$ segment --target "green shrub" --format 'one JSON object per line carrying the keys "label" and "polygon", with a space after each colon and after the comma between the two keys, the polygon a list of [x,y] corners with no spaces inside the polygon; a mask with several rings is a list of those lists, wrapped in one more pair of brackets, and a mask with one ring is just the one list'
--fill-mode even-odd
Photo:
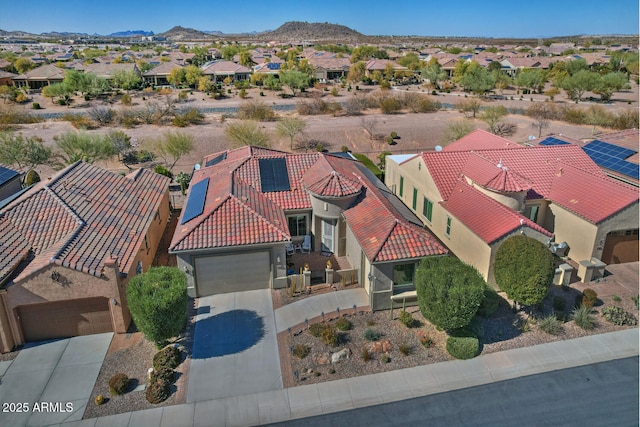
{"label": "green shrub", "polygon": [[309,355],[310,351],[310,347],[306,345],[302,344],[298,344],[294,346],[293,350],[293,354],[300,359],[303,359]]}
{"label": "green shrub", "polygon": [[327,325],[320,323],[316,323],[309,326],[309,333],[313,336],[317,338],[319,338],[321,335],[323,328]]}
{"label": "green shrub", "polygon": [[127,391],[129,384],[129,379],[127,375],[123,373],[118,373],[110,378],[109,383],[109,390],[112,395],[118,395],[122,394]]}
{"label": "green shrub", "polygon": [[387,354],[385,354],[381,356],[381,362],[387,364],[385,363],[390,363],[391,359],[389,355]]}
{"label": "green shrub", "polygon": [[396,113],[401,110],[402,106],[399,100],[395,97],[391,96],[392,97],[385,97],[380,100],[379,106],[383,114],[391,114]]}
{"label": "green shrub", "polygon": [[352,325],[352,324],[349,320],[344,317],[339,318],[335,323],[336,328],[341,331],[347,331],[351,329]]}
{"label": "green shrub", "polygon": [[37,110],[41,109],[41,107],[39,103],[37,102],[33,102],[32,105],[32,109]]}
{"label": "green shrub", "polygon": [[373,173],[376,177],[381,178],[382,176],[382,172],[365,154],[357,153],[353,153],[353,156],[358,160]]}
{"label": "green shrub", "polygon": [[462,359],[464,360],[473,358],[477,356],[479,352],[479,343],[478,339],[474,337],[454,336],[448,336],[446,344],[446,349],[449,354],[458,359]]}
{"label": "green shrub", "polygon": [[402,355],[407,356],[411,354],[412,350],[412,346],[406,343],[403,343],[399,346],[399,350]]}
{"label": "green shrub", "polygon": [[367,326],[374,326],[376,324],[375,320],[371,319],[368,319],[366,323],[367,323]]}
{"label": "green shrub", "polygon": [[593,289],[587,288],[583,291],[583,293],[582,304],[588,308],[591,308],[596,304],[597,300],[597,293]]}
{"label": "green shrub", "polygon": [[388,145],[394,145],[394,140],[391,136],[387,136],[389,137],[386,137],[386,141]]}
{"label": "green shrub", "polygon": [[153,367],[157,370],[161,368],[167,368],[174,369],[180,365],[182,359],[180,350],[174,346],[168,346],[161,350],[156,353],[153,358]]}
{"label": "green shrub", "polygon": [[123,105],[131,105],[132,101],[132,100],[131,96],[125,93],[121,96],[120,100]]}
{"label": "green shrub", "polygon": [[38,182],[40,182],[41,178],[35,170],[31,169],[27,173],[25,177],[25,186],[29,187],[30,186]]}
{"label": "green shrub", "polygon": [[401,310],[399,316],[398,320],[404,325],[408,328],[411,328],[414,324],[414,319],[412,315],[408,312],[405,310]]}
{"label": "green shrub", "polygon": [[495,279],[500,288],[513,300],[526,305],[534,305],[543,301],[547,294],[555,272],[553,255],[543,243],[525,235],[516,235],[505,240],[497,250],[494,265]]}
{"label": "green shrub", "polygon": [[186,274],[176,267],[152,267],[146,272],[135,276],[129,281],[126,291],[129,308],[136,326],[143,334],[159,348],[165,345],[170,338],[174,337],[181,332],[186,324],[187,316],[187,281]]}
{"label": "green shrub", "polygon": [[621,302],[621,298],[617,295],[613,295],[612,298],[613,301],[616,302]]}
{"label": "green shrub", "polygon": [[322,340],[326,345],[334,347],[338,345],[338,343],[339,339],[338,334],[335,328],[329,325],[322,330],[321,337]]}
{"label": "green shrub", "polygon": [[148,402],[153,404],[157,404],[162,402],[166,400],[169,396],[170,392],[170,384],[162,381],[156,381],[150,383],[146,388],[145,392],[145,396]]}
{"label": "green shrub", "polygon": [[437,327],[447,330],[453,330],[468,325],[476,314],[482,301],[486,283],[476,269],[453,257],[425,257],[416,272],[416,284],[419,306],[424,317]]}
{"label": "green shrub", "polygon": [[399,138],[398,137],[398,136],[397,132],[393,131],[390,133],[390,137],[393,139]]}
{"label": "green shrub", "polygon": [[370,328],[369,328],[365,330],[364,335],[363,335],[366,340],[371,341],[377,341],[379,340],[381,336],[380,332]]}
{"label": "green shrub", "polygon": [[637,319],[632,314],[627,312],[620,307],[614,306],[602,308],[602,314],[605,319],[615,325],[619,326],[630,325],[632,326],[637,324]]}
{"label": "green shrub", "polygon": [[154,168],[154,172],[161,175],[168,177],[173,180],[173,176],[172,172],[165,167],[161,165],[156,165]]}
{"label": "green shrub", "polygon": [[594,319],[591,313],[591,309],[582,305],[573,309],[571,317],[578,326],[586,330],[590,330],[594,328]]}
{"label": "green shrub", "polygon": [[562,326],[560,321],[554,315],[550,315],[541,319],[538,324],[540,330],[552,335],[559,335],[562,331]]}

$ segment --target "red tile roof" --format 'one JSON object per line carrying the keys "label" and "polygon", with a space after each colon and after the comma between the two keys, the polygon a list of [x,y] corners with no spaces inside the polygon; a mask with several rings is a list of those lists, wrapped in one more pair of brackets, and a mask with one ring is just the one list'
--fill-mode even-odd
{"label": "red tile roof", "polygon": [[460,151],[481,150],[492,149],[515,148],[520,148],[520,145],[504,138],[480,129],[476,129],[460,139],[452,142],[442,149],[445,151]]}
{"label": "red tile roof", "polygon": [[[479,184],[496,189],[504,184],[505,192],[509,189],[525,188],[530,184],[527,199],[545,198],[560,205],[594,223],[599,222],[633,203],[638,201],[638,192],[629,186],[615,182],[607,177],[602,171],[578,145],[570,145],[523,147],[518,148],[459,151],[425,152],[422,157],[430,173],[443,200],[449,199],[461,175],[469,174],[475,176]],[[590,195],[594,192],[602,196],[597,203],[569,203],[578,193]],[[482,159],[490,163],[504,167],[509,173],[495,175],[492,179],[487,179],[491,174],[486,172],[486,164],[480,168],[477,164],[483,164]],[[556,185],[558,170],[570,171],[562,180],[562,188]]]}
{"label": "red tile roof", "polygon": [[0,285],[4,282],[17,267],[22,260],[28,256],[30,247],[29,243],[12,224],[11,221],[0,215],[0,234],[3,238],[0,238]]}
{"label": "red tile roof", "polygon": [[[318,153],[306,154],[293,154],[269,150],[257,150],[250,146],[227,152],[226,159],[215,165],[195,171],[192,184],[209,177],[209,185],[202,214],[177,229],[170,246],[172,252],[211,248],[282,242],[291,240],[284,211],[311,208],[310,198],[304,184],[326,196],[352,195],[362,191],[356,204],[343,212],[345,218],[368,258],[373,262],[383,262],[446,253],[447,251],[430,232],[407,221],[381,193],[380,189],[363,174],[356,161]],[[259,158],[286,158],[291,190],[287,191],[261,193]],[[212,159],[222,153],[216,153],[204,159]]]}
{"label": "red tile roof", "polygon": [[447,201],[440,202],[446,210],[487,243],[490,244],[506,235],[526,226],[550,237],[552,233],[515,211],[487,196],[469,185],[463,180],[459,180]]}
{"label": "red tile roof", "polygon": [[[121,271],[128,272],[151,224],[168,187],[168,179],[151,171],[139,170],[125,177],[102,169],[88,163],[78,162],[60,172],[56,177],[26,193],[4,208],[0,215],[11,223],[11,228],[27,241],[34,257],[13,281],[20,281],[49,264],[56,264],[94,275],[99,276],[105,259],[110,256],[116,257]],[[9,238],[4,233],[0,237],[1,245],[5,245]]]}
{"label": "red tile roof", "polygon": [[528,179],[504,166],[501,160],[497,165],[475,153],[473,153],[468,159],[462,170],[462,174],[483,187],[489,189],[501,192],[516,192],[527,191],[532,188],[531,183]]}

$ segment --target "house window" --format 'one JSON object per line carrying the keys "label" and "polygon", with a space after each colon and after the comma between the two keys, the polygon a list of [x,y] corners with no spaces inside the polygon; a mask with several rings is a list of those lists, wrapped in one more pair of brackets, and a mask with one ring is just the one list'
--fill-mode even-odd
{"label": "house window", "polygon": [[288,216],[288,223],[289,231],[291,236],[304,236],[308,234],[307,229],[308,229],[307,224],[307,215],[298,215],[294,216]]}
{"label": "house window", "polygon": [[412,207],[412,208],[415,212],[417,208],[417,203],[418,191],[414,186],[413,190]]}
{"label": "house window", "polygon": [[422,214],[430,223],[432,220],[432,216],[433,204],[430,200],[425,197],[424,199],[423,197],[423,210]]}
{"label": "house window", "polygon": [[400,264],[394,265],[393,278],[393,293],[396,294],[409,291],[415,290],[414,277],[415,267],[415,263],[408,263],[406,264]]}
{"label": "house window", "polygon": [[539,210],[539,206],[537,205],[532,205],[531,208],[529,215],[529,219],[534,222],[537,223],[538,214]]}
{"label": "house window", "polygon": [[447,217],[446,229],[446,233],[445,233],[447,237],[450,237],[451,227],[452,221],[451,217]]}
{"label": "house window", "polygon": [[145,235],[144,239],[145,249],[148,254],[150,248],[149,245],[147,236]]}
{"label": "house window", "polygon": [[401,197],[403,196],[403,192],[404,180],[403,176],[400,176],[399,192],[399,196]]}

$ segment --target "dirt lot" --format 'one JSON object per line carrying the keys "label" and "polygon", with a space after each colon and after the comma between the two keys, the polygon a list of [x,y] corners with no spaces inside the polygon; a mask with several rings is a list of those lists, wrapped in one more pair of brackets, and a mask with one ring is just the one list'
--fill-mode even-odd
{"label": "dirt lot", "polygon": [[[450,122],[464,119],[463,114],[450,108],[436,113],[418,114],[413,113],[381,114],[379,110],[365,110],[365,116],[335,117],[326,115],[316,116],[303,116],[307,123],[304,134],[296,136],[296,140],[313,139],[325,142],[328,151],[339,151],[343,145],[355,152],[365,153],[374,160],[380,152],[405,153],[432,149],[437,145],[445,145],[444,132]],[[236,119],[222,119],[223,113],[206,114],[204,124],[178,129],[193,136],[196,144],[193,151],[179,161],[173,171],[191,171],[194,164],[201,162],[202,156],[231,147],[224,133],[224,124]],[[262,97],[257,89],[250,89],[248,98],[244,100],[232,93],[229,98],[218,100],[205,97],[202,93],[195,92],[189,96],[185,106],[200,108],[231,108],[250,101],[259,101],[269,105],[294,105],[304,99],[320,96],[327,102],[344,102],[354,93],[342,88],[336,98],[325,91],[311,90],[296,97],[283,99],[273,92],[265,91]],[[148,102],[163,102],[163,96],[146,94],[144,101],[142,93],[133,94],[133,105],[107,104],[103,101],[77,101],[69,107],[61,107],[37,94],[32,95],[33,100],[45,108],[39,113],[82,113],[95,106],[112,108],[116,110],[142,108]],[[18,131],[27,136],[39,136],[48,145],[54,145],[54,136],[75,130],[68,121],[48,120],[39,124],[20,125]],[[133,128],[121,129],[131,136],[133,142],[142,148],[164,132],[179,130],[172,126],[140,125]],[[544,130],[543,135],[562,134],[578,139],[592,137],[595,129],[590,126],[580,126],[554,121]],[[509,115],[506,120],[516,126],[515,133],[507,138],[513,141],[522,142],[536,133],[530,118],[520,115]],[[616,94],[615,102],[604,106],[610,110],[633,108],[638,106],[638,89],[635,83],[632,90]],[[362,125],[363,117],[374,118],[377,124],[376,133],[387,135],[393,131],[400,135],[396,145],[387,145],[384,140],[371,140]],[[276,135],[276,122],[262,122],[261,126],[270,133],[273,149],[289,151],[289,138]],[[505,101],[486,101],[486,105],[502,104],[510,108],[526,109],[531,103],[531,98],[510,100],[507,92]],[[454,105],[465,97],[463,93],[439,94],[436,99],[446,105]],[[119,162],[103,162],[100,166],[116,171],[127,171]],[[395,92],[411,92],[428,93],[423,87],[399,87]],[[478,119],[465,119],[478,128],[487,129],[487,124]],[[102,134],[120,128],[111,126],[87,131]],[[53,171],[41,166],[39,172],[48,177]],[[374,90],[368,87],[358,91],[358,97]],[[534,102],[544,101],[545,97],[541,95],[533,95]],[[279,111],[278,116],[296,115],[295,111],[285,112]],[[566,105],[568,100],[558,97],[556,103]],[[579,105],[586,107],[591,103],[585,102]],[[597,127],[596,132],[607,131]]]}

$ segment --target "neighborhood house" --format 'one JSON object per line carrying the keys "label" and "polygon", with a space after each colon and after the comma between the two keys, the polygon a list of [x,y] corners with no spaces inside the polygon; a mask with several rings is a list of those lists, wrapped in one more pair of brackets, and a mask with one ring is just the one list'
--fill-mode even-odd
{"label": "neighborhood house", "polygon": [[75,162],[48,181],[39,183],[0,209],[0,352],[8,352],[25,342],[106,332],[126,332],[131,320],[126,299],[126,285],[129,278],[146,270],[152,263],[170,214],[167,177],[142,169],[122,176],[83,162]]}
{"label": "neighborhood house", "polygon": [[447,250],[397,198],[365,167],[357,161],[335,155],[322,153],[295,154],[254,147],[245,147],[210,155],[205,158],[201,169],[194,172],[186,202],[170,247],[170,252],[177,255],[178,266],[188,274],[189,292],[192,297],[256,289],[282,288],[288,285],[286,260],[288,248],[299,246],[303,250],[345,257],[357,275],[357,279],[368,293],[373,310],[389,308],[393,301],[415,303],[414,272],[419,261],[426,256],[446,255]]}

